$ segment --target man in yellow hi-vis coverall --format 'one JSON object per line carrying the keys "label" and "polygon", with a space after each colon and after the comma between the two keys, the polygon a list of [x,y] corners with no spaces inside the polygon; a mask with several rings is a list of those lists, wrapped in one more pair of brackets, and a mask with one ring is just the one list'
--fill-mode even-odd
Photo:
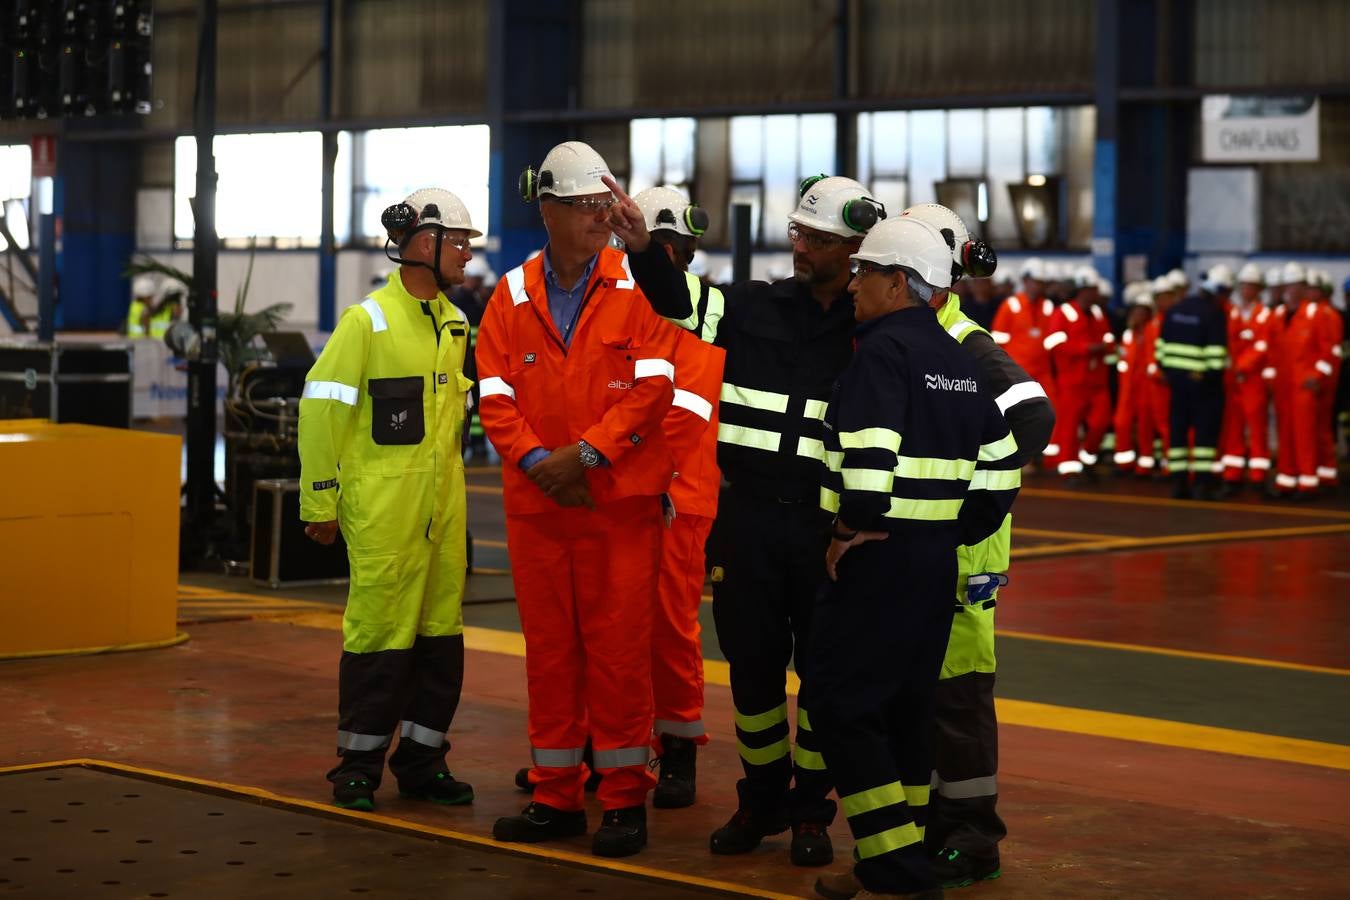
{"label": "man in yellow hi-vis coverall", "polygon": [[395,727],[402,739],[388,762],[403,795],[452,805],[472,802],[472,787],[453,778],[446,766],[447,733],[460,697],[464,655],[461,608],[466,570],[466,511],[460,440],[470,380],[463,375],[469,328],[463,313],[446,299],[445,290],[462,281],[471,237],[479,236],[462,201],[446,190],[422,189],[386,210],[381,218],[400,267],[363,302],[346,310],[307,379],[300,406],[301,512],[308,536],[323,544],[333,543],[340,525],[348,547],[352,582],[344,615],[339,687],[338,765],[328,774],[337,806],[370,811]]}

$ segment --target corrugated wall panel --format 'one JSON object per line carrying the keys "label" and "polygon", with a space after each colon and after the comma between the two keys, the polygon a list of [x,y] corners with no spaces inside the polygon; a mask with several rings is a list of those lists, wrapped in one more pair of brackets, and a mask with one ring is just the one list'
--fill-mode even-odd
{"label": "corrugated wall panel", "polygon": [[1290,85],[1350,82],[1350,55],[1345,49],[1350,30],[1350,4],[1344,0],[1196,0],[1196,49],[1194,65],[1194,83],[1205,86],[1242,85]]}
{"label": "corrugated wall panel", "polygon": [[703,106],[821,101],[832,97],[836,4],[831,0],[684,0],[678,4],[624,0],[585,0],[583,11],[584,56],[581,104],[590,109]]}
{"label": "corrugated wall panel", "polygon": [[962,4],[943,0],[860,0],[860,57],[858,95],[867,98],[887,98],[1092,90],[1094,75],[1096,4],[1085,0],[971,0]]}

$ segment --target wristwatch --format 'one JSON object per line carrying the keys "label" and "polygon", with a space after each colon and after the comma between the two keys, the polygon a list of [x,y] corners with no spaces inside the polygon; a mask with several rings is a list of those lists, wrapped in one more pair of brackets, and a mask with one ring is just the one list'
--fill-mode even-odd
{"label": "wristwatch", "polygon": [[600,463],[600,456],[598,451],[586,441],[578,441],[580,461],[584,468],[589,469],[595,468]]}

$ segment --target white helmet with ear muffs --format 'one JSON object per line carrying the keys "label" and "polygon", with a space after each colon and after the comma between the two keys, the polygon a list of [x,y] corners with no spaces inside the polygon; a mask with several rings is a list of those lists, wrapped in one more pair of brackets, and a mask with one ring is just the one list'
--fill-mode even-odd
{"label": "white helmet with ear muffs", "polygon": [[680,191],[670,187],[658,186],[640,192],[632,198],[643,214],[648,231],[669,230],[693,238],[699,238],[705,233],[709,225],[709,217],[705,209],[691,203]]}
{"label": "white helmet with ear muffs", "polygon": [[528,166],[519,177],[518,188],[523,200],[533,202],[546,195],[564,198],[611,192],[601,179],[612,174],[603,157],[585,142],[567,141],[554,146],[545,157],[538,171]]}
{"label": "white helmet with ear muffs", "polygon": [[850,256],[851,260],[868,262],[884,267],[901,266],[914,272],[928,284],[943,290],[951,285],[952,253],[943,234],[931,224],[914,217],[896,217],[879,223],[868,232],[857,252]]}
{"label": "white helmet with ear muffs", "polygon": [[949,242],[953,259],[952,280],[957,280],[962,277],[985,278],[992,276],[997,267],[997,256],[992,247],[982,240],[972,239],[964,223],[956,213],[947,207],[936,203],[927,203],[913,206],[905,210],[901,215],[917,218],[935,227],[946,237],[950,234],[951,238]]}
{"label": "white helmet with ear muffs", "polygon": [[455,194],[441,188],[424,188],[413,192],[403,201],[386,208],[380,218],[390,241],[400,246],[413,234],[426,227],[433,226],[449,230],[462,230],[467,232],[469,237],[479,237],[483,233],[473,227],[467,207]]}
{"label": "white helmet with ear muffs", "polygon": [[800,187],[800,199],[797,207],[788,217],[790,223],[847,238],[856,237],[866,233],[887,215],[884,205],[871,197],[867,188],[855,180],[840,176],[821,176],[805,178]]}

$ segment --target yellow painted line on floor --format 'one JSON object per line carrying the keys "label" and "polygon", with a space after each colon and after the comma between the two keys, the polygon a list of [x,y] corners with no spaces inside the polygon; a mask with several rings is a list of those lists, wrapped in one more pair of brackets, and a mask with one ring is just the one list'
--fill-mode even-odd
{"label": "yellow painted line on floor", "polygon": [[1125,536],[1121,535],[1070,531],[1029,528],[1014,525],[1013,530],[1014,539],[1019,535],[1033,537],[1056,538],[1074,540],[1112,540]]}
{"label": "yellow painted line on floor", "polygon": [[1096,552],[1116,550],[1130,550],[1264,539],[1350,534],[1350,522],[1340,524],[1297,526],[1281,528],[1212,532],[1200,532],[1142,537],[1119,537],[1106,540],[1058,544],[1012,549],[1011,558],[1032,558],[1083,552]]}
{"label": "yellow painted line on floor", "polygon": [[1058,644],[1116,650],[1244,665],[1341,676],[1350,676],[1350,669],[1304,664],[1277,660],[1229,655],[1145,645],[1056,636],[1011,630],[997,629],[995,633],[999,637]]}
{"label": "yellow painted line on floor", "polygon": [[480,546],[503,549],[507,548],[507,542],[502,540],[494,540],[475,537],[473,543],[475,547]]}
{"label": "yellow painted line on floor", "polygon": [[315,601],[283,600],[261,597],[247,599],[242,598],[217,600],[213,599],[181,599],[178,607],[207,609],[216,608],[246,608],[250,609],[265,608],[285,609],[314,608],[319,609],[332,607],[332,604]]}
{"label": "yellow painted line on floor", "polygon": [[502,487],[498,486],[471,484],[466,484],[465,489],[466,493],[475,494],[482,494],[501,495],[503,491]]}
{"label": "yellow painted line on floor", "polygon": [[1044,498],[1126,505],[1138,505],[1191,510],[1203,509],[1227,512],[1239,512],[1310,518],[1327,518],[1350,521],[1350,512],[1285,506],[1205,501],[1192,501],[1124,494],[1109,494],[1041,488],[1023,487],[1018,495]]}
{"label": "yellow painted line on floor", "polygon": [[[97,759],[81,758],[0,768],[0,775],[73,767],[126,775],[164,784],[188,787],[242,799],[249,798],[270,806],[318,815],[352,824],[405,835],[441,838],[471,848],[560,863],[595,872],[629,875],[661,883],[693,886],[716,892],[780,900],[791,900],[792,896],[736,883],[605,859],[569,851],[526,844],[500,842],[488,837],[424,824],[377,813],[344,810],[329,803],[282,795],[261,788],[199,778]],[[634,887],[633,895],[641,894],[641,889]]]}
{"label": "yellow painted line on floor", "polygon": [[302,598],[292,598],[276,593],[249,593],[219,590],[196,591],[184,591],[185,585],[179,584],[179,590],[180,598],[185,600],[214,599],[230,599],[248,602],[255,602],[260,600],[268,602],[285,603],[293,602],[300,603],[322,602],[309,600]]}

